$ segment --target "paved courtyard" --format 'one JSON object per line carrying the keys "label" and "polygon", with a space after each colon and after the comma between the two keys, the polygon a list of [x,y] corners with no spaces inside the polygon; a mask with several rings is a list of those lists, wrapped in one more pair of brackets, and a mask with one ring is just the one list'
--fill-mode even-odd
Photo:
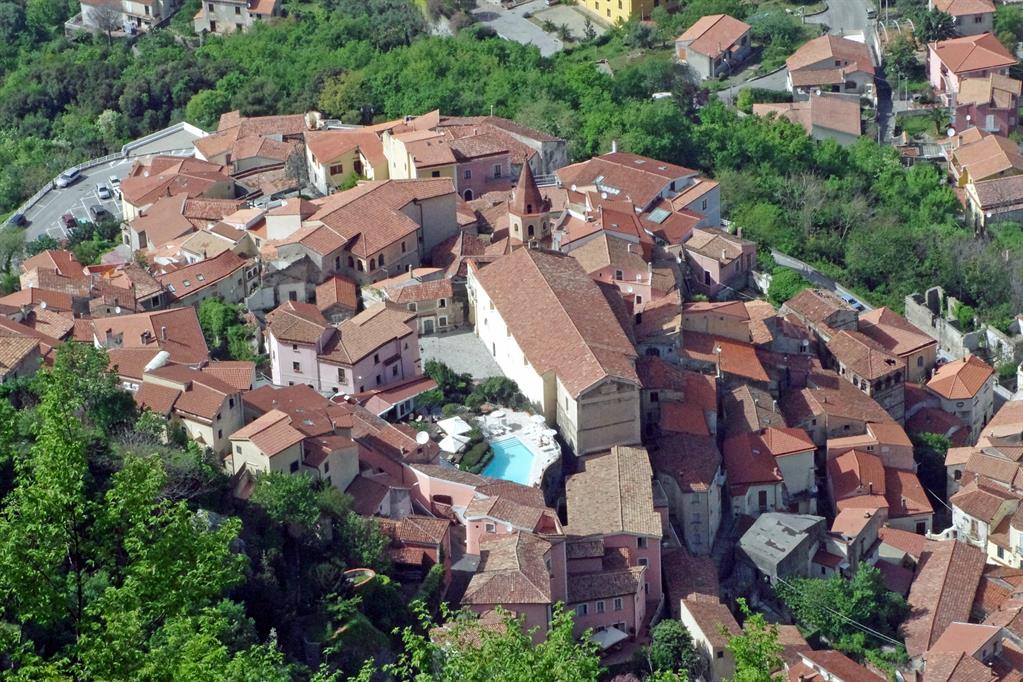
{"label": "paved courtyard", "polygon": [[504,376],[499,367],[485,347],[482,341],[469,329],[450,333],[427,336],[419,338],[421,355],[423,364],[430,360],[436,360],[444,363],[457,372],[471,374],[475,380],[495,376]]}
{"label": "paved courtyard", "polygon": [[[533,18],[541,22],[548,19],[558,26],[567,25],[572,35],[578,41],[585,37],[586,20],[588,16],[585,11],[576,6],[560,4],[533,12]],[[597,35],[603,35],[607,30],[606,26],[600,22],[591,19],[591,25]]]}

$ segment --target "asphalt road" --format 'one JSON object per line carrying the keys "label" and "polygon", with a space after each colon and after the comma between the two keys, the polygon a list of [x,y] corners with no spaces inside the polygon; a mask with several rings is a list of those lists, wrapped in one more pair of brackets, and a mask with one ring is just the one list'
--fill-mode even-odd
{"label": "asphalt road", "polygon": [[31,208],[26,211],[26,217],[30,221],[25,231],[26,243],[46,234],[60,240],[68,235],[60,220],[64,214],[70,213],[79,221],[92,221],[89,212],[89,206],[100,205],[118,219],[122,216],[120,203],[115,191],[115,199],[100,200],[96,191],[101,183],[113,189],[110,177],[124,178],[134,162],[156,154],[192,148],[192,143],[198,137],[186,130],[177,130],[130,149],[132,156],[124,159],[117,159],[105,164],[84,170],[80,180],[68,188],[53,189]]}
{"label": "asphalt road", "polygon": [[534,14],[547,8],[543,0],[532,0],[507,10],[501,7],[499,3],[488,0],[481,0],[472,12],[477,20],[492,27],[501,38],[524,44],[531,44],[536,46],[543,56],[551,56],[563,48],[562,41],[546,32],[523,16],[526,13]]}
{"label": "asphalt road", "polygon": [[[870,21],[867,17],[867,9],[871,4],[870,0],[830,0],[827,10],[823,13],[805,18],[805,22],[827,26],[831,34],[839,35],[866,31]],[[718,92],[718,97],[726,102],[732,103],[740,87],[747,87],[783,91],[787,89],[787,71],[782,69],[771,74],[736,85]]]}
{"label": "asphalt road", "polygon": [[60,240],[68,235],[59,219],[66,213],[70,213],[80,222],[84,221],[93,222],[88,212],[89,206],[100,205],[117,218],[121,217],[120,202],[116,199],[100,200],[97,194],[97,189],[100,184],[111,185],[109,178],[112,174],[122,179],[138,157],[118,160],[83,171],[82,178],[72,186],[61,189],[53,189],[34,206],[25,213],[30,223],[25,231],[26,242],[30,242],[45,234]]}

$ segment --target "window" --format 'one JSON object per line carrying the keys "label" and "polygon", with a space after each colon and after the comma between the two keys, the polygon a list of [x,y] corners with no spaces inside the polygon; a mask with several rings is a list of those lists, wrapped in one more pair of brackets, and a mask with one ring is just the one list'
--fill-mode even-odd
{"label": "window", "polygon": [[704,271],[704,281],[704,285],[710,285],[711,283],[711,276],[709,271]]}
{"label": "window", "polygon": [[296,301],[298,300],[297,293],[296,291],[289,291],[288,293],[288,297],[289,301]]}
{"label": "window", "polygon": [[588,605],[584,603],[585,604],[580,604],[576,606],[576,616],[586,616],[588,613]]}
{"label": "window", "polygon": [[926,522],[918,522],[916,525],[916,534],[920,535],[924,535],[926,532]]}
{"label": "window", "polygon": [[379,354],[377,353],[378,354],[374,354],[374,363],[378,363],[380,362],[379,358]]}
{"label": "window", "polygon": [[438,320],[438,326],[441,327],[446,327],[448,324],[448,318],[444,316],[440,316]]}
{"label": "window", "polygon": [[214,11],[214,7],[213,3],[208,3],[208,11],[212,12]]}
{"label": "window", "polygon": [[467,180],[472,178],[472,174],[470,169],[465,169],[463,173],[463,178]]}
{"label": "window", "polygon": [[485,532],[490,533],[495,533],[496,531],[496,525],[493,523],[488,523],[490,522],[486,523],[485,524]]}
{"label": "window", "polygon": [[974,18],[974,23],[977,24],[983,23],[983,15],[975,15]]}
{"label": "window", "polygon": [[348,258],[348,267],[350,268],[354,268],[355,266],[354,258],[350,255]]}
{"label": "window", "polygon": [[363,263],[361,260],[357,261],[356,267],[357,271],[362,272],[364,271],[364,267]]}
{"label": "window", "polygon": [[398,365],[396,364],[392,366],[392,376],[396,377],[398,374]]}
{"label": "window", "polygon": [[605,602],[603,601],[597,601],[596,604],[596,613],[599,614],[603,614],[605,611]]}
{"label": "window", "polygon": [[466,189],[463,194],[464,199],[467,201],[472,201],[474,197],[474,195],[471,189]]}
{"label": "window", "polygon": [[621,597],[616,597],[613,601],[613,611],[623,611],[623,601]]}
{"label": "window", "polygon": [[241,446],[237,444],[234,447],[234,451],[236,454],[240,454],[241,452]]}
{"label": "window", "polygon": [[642,557],[638,559],[638,564],[641,566],[647,566],[648,564],[648,559],[644,557]]}
{"label": "window", "polygon": [[223,438],[223,433],[222,429],[218,429],[217,436],[217,438],[218,440]]}
{"label": "window", "polygon": [[382,253],[378,258],[378,263],[379,267],[383,267],[385,263],[384,256]]}
{"label": "window", "polygon": [[346,382],[346,370],[343,368],[337,368],[337,378],[338,382],[342,383]]}
{"label": "window", "polygon": [[655,391],[654,391],[650,393],[650,401],[654,403],[660,402],[659,401],[659,393]]}
{"label": "window", "polygon": [[708,202],[707,199],[703,199],[701,207],[702,206],[701,210],[707,210],[708,206]]}
{"label": "window", "polygon": [[371,258],[369,266],[370,271],[374,271],[377,267],[376,260],[375,258]]}
{"label": "window", "polygon": [[296,460],[291,463],[290,468],[290,472],[293,473],[297,472],[299,468],[299,462]]}
{"label": "window", "polygon": [[623,9],[623,4],[622,0],[618,0],[618,9],[621,10]]}
{"label": "window", "polygon": [[376,384],[378,386],[380,386],[382,382],[381,375],[377,374],[375,378]]}
{"label": "window", "polygon": [[407,249],[407,246],[405,241],[401,242],[401,252],[402,254],[406,253]]}
{"label": "window", "polygon": [[233,408],[235,404],[234,398],[232,397],[233,398],[229,398],[229,408]]}
{"label": "window", "polygon": [[527,232],[529,237],[533,237],[535,233],[535,231],[534,227],[531,223],[527,228]]}
{"label": "window", "polygon": [[296,344],[292,344],[292,351],[298,351],[298,345]]}
{"label": "window", "polygon": [[716,653],[716,658],[721,659],[723,658],[724,654],[723,650],[717,650]]}
{"label": "window", "polygon": [[638,548],[646,548],[647,546],[647,538],[643,537],[638,537],[637,540],[637,544]]}
{"label": "window", "polygon": [[501,178],[502,176],[502,168],[501,164],[495,164],[494,167],[494,178]]}
{"label": "window", "polygon": [[431,177],[436,178],[440,177],[440,171],[432,171],[431,176]]}
{"label": "window", "polygon": [[446,306],[446,300],[445,298],[441,298],[438,302],[438,308],[445,308]]}
{"label": "window", "polygon": [[324,473],[329,473],[329,461],[326,461],[324,464]]}
{"label": "window", "polygon": [[917,358],[917,367],[923,367],[924,363],[924,358],[921,356]]}
{"label": "window", "polygon": [[301,366],[299,362],[294,362],[292,363],[293,371],[294,371],[298,373],[301,373]]}
{"label": "window", "polygon": [[241,8],[237,6],[235,8],[234,6],[234,11],[235,15],[240,15],[241,13]]}
{"label": "window", "polygon": [[643,299],[641,295],[636,295],[635,298],[635,303],[637,304],[641,304],[643,303]]}
{"label": "window", "polygon": [[961,480],[962,476],[962,471],[960,470],[955,470],[954,473],[954,480],[957,481]]}
{"label": "window", "polygon": [[624,279],[622,270],[617,270],[616,268],[614,275],[616,280],[622,280]]}
{"label": "window", "polygon": [[407,305],[408,310],[411,312],[416,312],[417,308],[416,303],[412,302]]}
{"label": "window", "polygon": [[761,510],[766,509],[768,504],[768,496],[767,491],[762,490],[758,492],[758,505]]}
{"label": "window", "polygon": [[334,164],[330,166],[329,171],[330,175],[338,175],[343,173],[343,164]]}

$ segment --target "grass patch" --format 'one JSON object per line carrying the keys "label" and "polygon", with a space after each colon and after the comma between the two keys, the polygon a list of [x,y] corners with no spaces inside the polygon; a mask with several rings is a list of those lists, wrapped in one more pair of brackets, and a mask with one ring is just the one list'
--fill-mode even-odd
{"label": "grass patch", "polygon": [[[801,9],[804,16],[818,13],[823,11],[828,7],[828,3],[821,0],[813,2],[796,2],[789,0],[762,0],[758,5],[758,10],[769,9],[774,9],[789,10],[796,16],[798,16]],[[832,0],[838,2],[840,2],[844,0]]]}
{"label": "grass patch", "polygon": [[459,468],[465,471],[478,474],[488,465],[493,458],[493,452],[488,443],[484,441],[476,444],[471,447],[462,458],[459,464]]}
{"label": "grass patch", "polygon": [[915,136],[935,133],[934,121],[928,115],[915,115],[909,116],[901,114],[896,117],[896,126],[902,131],[911,136]]}

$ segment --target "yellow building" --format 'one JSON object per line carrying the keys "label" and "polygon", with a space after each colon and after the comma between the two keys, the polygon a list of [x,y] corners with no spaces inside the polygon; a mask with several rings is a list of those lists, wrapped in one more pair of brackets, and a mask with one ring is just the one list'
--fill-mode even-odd
{"label": "yellow building", "polygon": [[593,13],[603,21],[613,25],[620,21],[625,22],[633,18],[641,20],[650,19],[652,10],[668,0],[580,0],[579,5]]}

